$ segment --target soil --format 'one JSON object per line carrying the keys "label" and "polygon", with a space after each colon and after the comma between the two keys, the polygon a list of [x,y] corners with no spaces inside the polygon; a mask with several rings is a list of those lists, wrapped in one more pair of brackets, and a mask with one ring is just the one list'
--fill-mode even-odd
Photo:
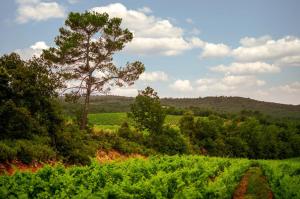
{"label": "soil", "polygon": [[245,174],[242,178],[234,193],[233,198],[234,199],[274,199],[273,194],[267,182],[266,177],[262,175],[262,170],[258,167],[251,167]]}
{"label": "soil", "polygon": [[132,153],[134,154],[123,154],[115,150],[106,151],[102,150],[98,150],[97,152],[96,159],[100,162],[98,163],[103,163],[115,161],[122,161],[126,160],[130,158],[135,158],[146,159],[146,156],[145,156],[138,154]]}
{"label": "soil", "polygon": [[28,172],[35,172],[44,167],[45,164],[48,164],[53,165],[57,162],[53,161],[49,161],[46,163],[35,162],[35,161],[29,164],[25,164],[20,161],[16,160],[15,160],[11,162],[1,163],[0,164],[0,175],[5,174],[12,175],[17,172],[15,171]]}
{"label": "soil", "polygon": [[[57,161],[50,161],[43,163],[37,162],[35,161],[30,164],[25,164],[20,161],[16,160],[10,162],[0,163],[0,175],[9,174],[7,175],[12,175],[16,173],[17,171],[24,172],[36,172],[40,169],[44,167],[44,165],[48,164],[53,165],[57,164]],[[146,159],[146,157],[142,155],[138,154],[123,154],[115,150],[106,151],[102,150],[98,150],[96,156],[96,158],[100,164],[115,161],[122,161],[126,160],[130,158],[137,158]],[[72,165],[65,165],[67,167]]]}

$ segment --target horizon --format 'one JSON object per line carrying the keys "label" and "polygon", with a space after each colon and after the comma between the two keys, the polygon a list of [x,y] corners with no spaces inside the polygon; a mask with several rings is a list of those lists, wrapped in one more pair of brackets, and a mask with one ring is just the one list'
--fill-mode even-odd
{"label": "horizon", "polygon": [[[268,103],[272,103],[286,105],[296,106],[300,106],[300,104],[289,104],[274,102],[268,101],[258,100],[251,98],[247,97],[235,96],[223,96],[219,95],[221,96],[206,96],[200,97],[202,96],[196,97],[160,97],[160,99],[195,99],[212,98],[220,98],[224,97],[225,98],[242,98],[256,101],[261,102]],[[93,95],[90,97],[101,97],[105,96],[118,97],[122,97],[135,98],[135,96],[130,96],[107,94],[103,94],[101,95]],[[63,95],[62,97],[64,97]]]}
{"label": "horizon", "polygon": [[102,1],[62,0],[18,0],[10,1],[6,0],[2,2],[0,10],[1,24],[2,25],[0,55],[16,52],[25,60],[35,55],[40,55],[43,49],[54,46],[54,37],[58,35],[58,29],[62,26],[69,12],[82,12],[87,11],[106,12],[112,17],[122,17],[124,28],[128,28],[135,34],[132,42],[128,43],[124,50],[114,56],[115,63],[119,66],[124,66],[127,61],[139,60],[145,64],[146,71],[133,86],[126,88],[113,88],[110,95],[114,95],[134,97],[142,89],[149,85],[156,90],[161,98],[237,97],[250,98],[258,101],[269,102],[291,105],[300,105],[300,29],[298,25],[300,2],[296,0],[280,1],[265,0],[261,1],[257,0],[244,2],[233,0],[224,2],[191,0],[187,2],[173,1],[171,10],[168,2],[139,0]]}

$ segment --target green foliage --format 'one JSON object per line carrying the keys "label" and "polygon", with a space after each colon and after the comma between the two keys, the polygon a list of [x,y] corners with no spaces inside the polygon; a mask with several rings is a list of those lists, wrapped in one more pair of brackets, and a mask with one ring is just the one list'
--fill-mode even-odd
{"label": "green foliage", "polygon": [[125,154],[137,153],[139,154],[146,155],[155,154],[155,151],[152,150],[145,146],[144,141],[145,143],[145,140],[143,136],[140,132],[130,130],[125,127],[119,129],[117,133],[115,132],[108,131],[104,130],[102,130],[95,135],[93,135],[93,140],[95,140],[98,149],[109,150],[113,149]]}
{"label": "green foliage", "polygon": [[152,88],[148,87],[143,91],[140,91],[134,102],[131,107],[131,112],[129,113],[129,117],[133,119],[139,129],[144,130],[142,129],[147,129],[150,133],[155,134],[159,134],[161,131],[166,115],[160,103],[159,98],[156,93]]}
{"label": "green foliage", "polygon": [[9,140],[1,140],[0,143],[0,160],[4,162],[4,161],[8,161],[16,159],[18,159],[25,163],[30,163],[33,161],[31,160],[40,161],[47,161],[56,158],[56,154],[50,144],[50,139],[46,137],[42,137],[34,136],[33,139],[29,140],[25,139],[19,139],[15,141]]}
{"label": "green foliage", "polygon": [[212,198],[229,199],[231,198],[235,187],[238,183],[243,173],[249,166],[251,162],[247,160],[239,159],[213,158],[194,156],[162,156],[158,157],[153,157],[146,160],[140,159],[133,159],[123,162],[117,162],[109,164],[103,164],[93,163],[92,165],[84,167],[73,167],[66,169],[61,166],[53,167],[46,167],[40,170],[36,174],[26,173],[18,173],[11,177],[5,176],[0,176],[0,198],[20,197],[27,198],[192,198]]}
{"label": "green foliage", "polygon": [[283,160],[282,161],[274,160],[270,161],[260,160],[259,163],[262,167],[263,171],[266,176],[269,183],[274,194],[275,199],[276,198],[289,199],[298,199],[300,196],[300,176],[299,178],[300,170],[300,162],[298,157],[297,159]]}
{"label": "green foliage", "polygon": [[174,128],[167,125],[162,128],[162,129],[160,134],[150,134],[148,138],[148,144],[152,147],[157,151],[161,153],[171,155],[187,153],[189,152],[189,144],[185,137],[180,133],[180,131]]}
{"label": "green foliage", "polygon": [[190,137],[192,140],[194,137],[195,127],[194,116],[193,118],[193,113],[189,112],[188,112],[180,119],[179,124],[179,126],[181,133],[188,137]]}
{"label": "green foliage", "polygon": [[92,163],[91,162],[90,158],[94,156],[96,152],[97,148],[97,146],[90,137],[88,133],[85,131],[80,130],[78,126],[73,124],[69,124],[64,126],[64,131],[58,132],[57,135],[56,149],[58,150],[58,154],[61,156],[64,161],[73,164],[80,164],[84,165]]}

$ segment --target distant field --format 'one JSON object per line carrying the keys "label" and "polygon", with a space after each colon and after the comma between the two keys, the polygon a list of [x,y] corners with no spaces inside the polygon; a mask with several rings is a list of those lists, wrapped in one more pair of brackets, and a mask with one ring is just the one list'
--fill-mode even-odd
{"label": "distant field", "polygon": [[[127,113],[123,112],[121,113],[105,113],[89,114],[88,118],[90,123],[91,124],[103,128],[101,127],[106,127],[109,129],[114,129],[118,126],[120,126],[123,122],[127,121],[128,123],[132,123],[132,119],[131,121],[127,116]],[[172,115],[167,115],[165,122],[167,124],[174,125],[178,125],[179,123],[179,121],[182,116]]]}

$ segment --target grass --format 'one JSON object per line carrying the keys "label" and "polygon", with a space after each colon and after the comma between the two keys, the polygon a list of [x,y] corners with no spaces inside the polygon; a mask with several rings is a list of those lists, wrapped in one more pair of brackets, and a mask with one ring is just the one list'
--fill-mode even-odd
{"label": "grass", "polygon": [[[123,112],[118,112],[120,113],[102,113],[90,114],[88,115],[89,123],[93,125],[97,128],[100,128],[115,129],[119,126],[124,122],[126,121],[131,124],[134,122],[129,118],[127,117],[127,113]],[[171,125],[176,126],[179,124],[180,118],[183,116],[177,115],[167,115],[165,121],[165,123]]]}

